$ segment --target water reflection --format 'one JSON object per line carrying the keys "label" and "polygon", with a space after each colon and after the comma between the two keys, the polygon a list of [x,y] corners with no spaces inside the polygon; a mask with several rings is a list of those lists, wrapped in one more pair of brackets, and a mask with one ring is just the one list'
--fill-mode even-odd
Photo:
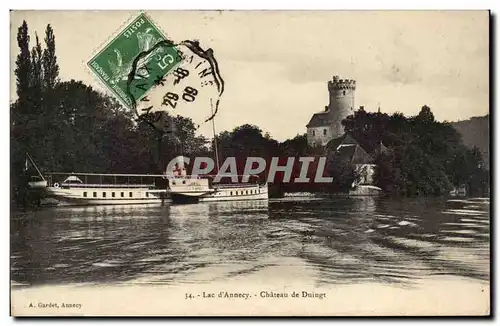
{"label": "water reflection", "polygon": [[13,214],[11,226],[11,277],[13,282],[28,285],[64,283],[187,283],[191,282],[200,283],[237,277],[243,278],[276,268],[293,270],[293,276],[315,284],[372,282],[410,284],[415,280],[436,275],[456,275],[483,280],[489,280],[489,199],[443,200],[415,200],[393,201],[371,198],[343,198],[323,199],[299,197],[268,201],[203,203],[190,205],[111,206],[45,209],[24,214]]}

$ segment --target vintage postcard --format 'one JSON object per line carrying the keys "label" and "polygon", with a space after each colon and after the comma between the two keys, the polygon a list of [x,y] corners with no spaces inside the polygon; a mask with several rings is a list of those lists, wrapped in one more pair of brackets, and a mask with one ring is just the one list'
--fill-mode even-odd
{"label": "vintage postcard", "polygon": [[490,12],[480,11],[48,11],[11,11],[10,187],[11,191],[10,240],[11,316],[490,316],[490,258],[489,57]]}

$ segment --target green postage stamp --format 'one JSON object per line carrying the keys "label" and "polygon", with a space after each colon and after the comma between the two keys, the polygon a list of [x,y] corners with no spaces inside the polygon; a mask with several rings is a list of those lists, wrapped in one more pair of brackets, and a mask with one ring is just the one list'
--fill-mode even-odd
{"label": "green postage stamp", "polygon": [[[173,45],[169,44],[166,38],[145,13],[140,13],[138,17],[133,20],[110,42],[103,47],[87,64],[91,70],[115,95],[127,108],[132,108],[136,102],[144,97],[155,84],[176,67],[181,62],[181,56]],[[130,87],[129,78],[134,78],[134,87]],[[134,71],[134,76],[130,76],[130,71]]]}

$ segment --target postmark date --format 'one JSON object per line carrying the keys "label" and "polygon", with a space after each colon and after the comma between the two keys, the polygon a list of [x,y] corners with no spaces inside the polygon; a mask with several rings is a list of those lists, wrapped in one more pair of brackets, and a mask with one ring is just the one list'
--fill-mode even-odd
{"label": "postmark date", "polygon": [[[163,97],[163,101],[162,104],[166,106],[169,106],[173,108],[176,108],[178,100],[179,100],[179,95],[175,93],[171,92],[167,92]],[[187,102],[191,102],[195,101],[198,91],[197,89],[190,86],[187,86],[184,90],[182,94],[182,99]]]}

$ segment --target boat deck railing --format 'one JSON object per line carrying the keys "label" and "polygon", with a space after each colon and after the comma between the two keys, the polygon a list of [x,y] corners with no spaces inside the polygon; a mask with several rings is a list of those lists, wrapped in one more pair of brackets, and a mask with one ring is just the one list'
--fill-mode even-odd
{"label": "boat deck railing", "polygon": [[155,184],[92,184],[66,183],[62,183],[61,186],[63,188],[70,188],[68,187],[75,188],[146,188],[155,187]]}
{"label": "boat deck railing", "polygon": [[[48,184],[52,186],[56,184],[63,187],[100,188],[111,188],[126,187],[130,188],[155,187],[157,179],[167,180],[178,179],[211,179],[212,185],[221,188],[235,188],[245,186],[253,185],[257,186],[262,183],[257,175],[223,175],[224,180],[214,181],[217,175],[182,175],[160,174],[128,174],[120,173],[116,174],[106,173],[79,173],[57,172],[47,172],[45,174]],[[74,176],[78,178],[81,183],[75,180],[70,180],[74,182],[65,182],[69,176]],[[235,183],[227,182],[227,178],[233,178],[237,177],[239,182]],[[248,182],[241,182],[243,178],[248,179]]]}
{"label": "boat deck railing", "polygon": [[214,183],[213,186],[217,188],[239,188],[252,186],[253,187],[259,187],[259,184],[240,183],[234,184],[224,184]]}

